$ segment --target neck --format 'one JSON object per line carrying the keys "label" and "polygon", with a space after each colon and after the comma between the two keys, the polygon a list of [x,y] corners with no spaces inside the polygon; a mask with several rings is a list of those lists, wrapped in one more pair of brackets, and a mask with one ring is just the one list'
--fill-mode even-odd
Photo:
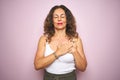
{"label": "neck", "polygon": [[55,35],[53,36],[60,38],[67,36],[66,35],[65,29],[63,30],[55,30]]}

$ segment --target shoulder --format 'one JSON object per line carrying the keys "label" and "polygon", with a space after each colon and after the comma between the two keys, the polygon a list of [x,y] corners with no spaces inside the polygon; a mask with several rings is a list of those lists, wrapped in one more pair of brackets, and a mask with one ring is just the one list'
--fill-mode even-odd
{"label": "shoulder", "polygon": [[81,43],[82,41],[79,35],[77,38],[73,38],[73,42],[77,43]]}
{"label": "shoulder", "polygon": [[47,36],[45,35],[41,35],[40,38],[40,40],[46,40],[47,38]]}
{"label": "shoulder", "polygon": [[83,45],[82,40],[79,36],[78,38],[74,38],[75,41],[74,42],[76,45],[78,50],[82,50],[83,52]]}
{"label": "shoulder", "polygon": [[79,37],[81,36],[78,37],[73,39],[73,41],[78,47],[82,47],[83,46],[82,39]]}
{"label": "shoulder", "polygon": [[40,36],[39,40],[39,44],[42,43],[42,44],[46,43],[47,39],[47,36],[45,35],[41,35],[43,36]]}

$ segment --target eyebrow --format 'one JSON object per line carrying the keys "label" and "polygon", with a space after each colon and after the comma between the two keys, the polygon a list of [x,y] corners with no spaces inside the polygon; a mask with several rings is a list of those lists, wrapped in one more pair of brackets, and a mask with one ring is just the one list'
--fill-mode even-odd
{"label": "eyebrow", "polygon": [[[54,14],[53,16],[58,16],[58,14]],[[66,14],[62,14],[59,16],[61,16]]]}

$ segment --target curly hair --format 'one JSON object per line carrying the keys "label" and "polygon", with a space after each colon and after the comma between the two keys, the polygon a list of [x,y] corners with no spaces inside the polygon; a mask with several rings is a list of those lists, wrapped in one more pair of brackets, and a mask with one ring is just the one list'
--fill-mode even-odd
{"label": "curly hair", "polygon": [[58,6],[60,5],[57,5],[55,6],[51,9],[44,22],[44,35],[47,35],[48,41],[50,42],[52,37],[54,36],[55,32],[53,22],[53,14],[56,9],[60,8],[64,10],[65,12],[66,17],[67,21],[66,28],[66,34],[70,40],[71,39],[74,37],[78,37],[78,33],[76,31],[76,24],[75,19],[72,13],[71,12],[66,6],[62,5]]}

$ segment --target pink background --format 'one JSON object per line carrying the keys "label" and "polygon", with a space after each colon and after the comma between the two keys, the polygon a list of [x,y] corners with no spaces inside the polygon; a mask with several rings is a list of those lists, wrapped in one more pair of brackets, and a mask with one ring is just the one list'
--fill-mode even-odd
{"label": "pink background", "polygon": [[34,58],[37,47],[38,40],[40,36],[43,32],[43,22],[49,11],[53,6],[59,4],[63,4],[69,8],[72,12],[76,19],[77,23],[77,31],[78,31],[83,42],[85,53],[88,63],[87,70],[84,72],[78,72],[78,80],[120,80],[120,60],[119,62],[120,54],[120,0],[67,0],[0,0],[0,80],[42,80],[43,72],[43,70],[37,71],[34,68]]}

